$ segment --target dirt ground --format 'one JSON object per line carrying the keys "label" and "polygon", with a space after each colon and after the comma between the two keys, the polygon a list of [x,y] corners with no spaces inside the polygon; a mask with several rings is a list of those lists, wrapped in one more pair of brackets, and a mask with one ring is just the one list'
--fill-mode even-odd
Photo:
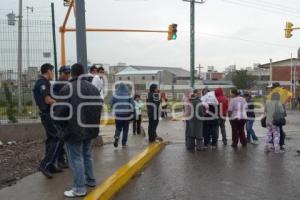
{"label": "dirt ground", "polygon": [[42,140],[40,141],[35,141],[27,143],[19,143],[10,145],[6,145],[0,146],[0,189],[15,184],[16,182],[24,177],[34,173],[38,171],[39,162],[43,156],[44,150],[44,144]]}

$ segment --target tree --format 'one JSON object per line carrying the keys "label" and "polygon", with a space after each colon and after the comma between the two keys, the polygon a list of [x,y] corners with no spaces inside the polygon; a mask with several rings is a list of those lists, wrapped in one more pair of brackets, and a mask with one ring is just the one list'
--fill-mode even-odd
{"label": "tree", "polygon": [[4,87],[5,93],[7,104],[6,113],[9,121],[13,123],[16,123],[17,121],[16,116],[15,118],[17,111],[13,103],[12,94],[10,90],[9,89],[8,85],[5,83],[4,82]]}
{"label": "tree", "polygon": [[236,89],[241,89],[243,90],[248,89],[252,86],[254,79],[253,81],[253,77],[252,77],[247,74],[247,70],[236,70],[238,71],[233,72],[232,76],[232,80],[233,84],[238,88]]}

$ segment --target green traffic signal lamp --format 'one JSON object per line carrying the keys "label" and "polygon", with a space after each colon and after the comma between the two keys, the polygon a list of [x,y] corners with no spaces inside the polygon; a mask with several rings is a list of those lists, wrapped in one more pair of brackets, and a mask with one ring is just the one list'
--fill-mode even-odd
{"label": "green traffic signal lamp", "polygon": [[176,40],[177,38],[177,24],[172,24],[172,40]]}

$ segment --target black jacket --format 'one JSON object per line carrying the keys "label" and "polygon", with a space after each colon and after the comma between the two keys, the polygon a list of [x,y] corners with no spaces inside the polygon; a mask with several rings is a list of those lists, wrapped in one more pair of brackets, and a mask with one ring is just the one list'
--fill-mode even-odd
{"label": "black jacket", "polygon": [[[100,96],[99,90],[89,82],[87,80],[81,79],[79,82],[77,78],[75,78],[70,81],[73,88],[73,93],[71,97],[62,101],[69,103],[72,107],[73,113],[70,119],[66,121],[58,121],[57,123],[60,130],[60,135],[63,140],[68,142],[75,143],[87,140],[90,140],[97,137],[99,133],[99,128],[103,101]],[[70,114],[70,110],[65,106],[58,106],[55,110],[55,115],[59,117],[66,117]],[[61,89],[60,94],[66,96],[70,93],[70,89],[68,85],[67,85]],[[86,97],[79,96],[78,85],[80,83],[81,93]],[[92,105],[86,105],[88,104],[94,104]],[[80,119],[77,118],[80,117]]]}
{"label": "black jacket", "polygon": [[159,93],[151,92],[148,93],[147,102],[147,113],[149,118],[158,120],[160,115],[159,116],[159,112],[160,102]]}

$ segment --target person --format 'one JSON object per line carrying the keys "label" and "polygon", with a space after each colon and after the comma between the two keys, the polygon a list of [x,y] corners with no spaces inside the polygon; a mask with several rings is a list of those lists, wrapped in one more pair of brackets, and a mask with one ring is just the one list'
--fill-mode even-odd
{"label": "person", "polygon": [[250,143],[255,144],[259,144],[258,141],[258,137],[257,137],[253,128],[253,127],[255,120],[255,113],[254,108],[255,110],[254,102],[250,93],[247,92],[243,95],[246,101],[248,106],[247,109],[247,119],[246,124],[247,138],[247,142]]}
{"label": "person", "polygon": [[194,110],[192,118],[188,120],[189,128],[187,132],[186,142],[186,146],[188,150],[195,150],[195,146],[197,151],[201,151],[205,150],[208,148],[204,146],[203,139],[203,122],[202,118],[204,115],[204,106],[203,106],[199,97],[199,93],[198,90],[194,90],[194,92],[191,96],[190,101],[193,110]]}
{"label": "person", "polygon": [[141,102],[141,98],[140,95],[135,95],[134,98],[135,113],[134,117],[135,116],[133,120],[133,133],[135,136],[136,132],[139,136],[141,133],[141,129],[142,113],[142,109],[144,105],[142,101]]}
{"label": "person", "polygon": [[[95,66],[94,64],[89,70],[88,80],[98,89],[101,95],[102,98],[103,94],[102,96],[103,91],[104,81],[103,82],[104,69],[103,67],[97,68],[96,64]],[[99,73],[100,71],[101,73],[101,74]]]}
{"label": "person", "polygon": [[266,138],[265,151],[268,152],[273,148],[275,153],[279,153],[283,152],[280,147],[280,125],[276,123],[274,123],[274,120],[285,116],[285,111],[283,106],[281,102],[280,101],[280,95],[277,93],[273,93],[271,97],[271,99],[267,100],[265,107],[266,123],[268,132],[267,133]]}
{"label": "person", "polygon": [[206,110],[204,116],[205,120],[204,121],[204,126],[203,130],[204,136],[204,144],[206,147],[210,144],[212,148],[216,148],[217,147],[218,137],[218,105],[219,103],[215,95],[215,91],[209,91],[207,88],[202,90],[202,95],[201,100],[204,105],[205,103]]}
{"label": "person", "polygon": [[191,106],[190,102],[191,96],[193,93],[192,89],[189,89],[184,92],[183,101],[183,120],[185,127],[185,142],[187,149],[188,147],[188,146],[187,140],[189,128],[189,124],[191,117]]}
{"label": "person", "polygon": [[166,93],[165,92],[161,92],[160,96],[160,100],[162,108],[161,117],[163,119],[167,119],[167,114],[168,100],[166,96]]}
{"label": "person", "polygon": [[71,71],[72,79],[70,80],[71,86],[67,85],[62,88],[60,92],[61,97],[69,94],[71,90],[73,91],[72,96],[61,101],[69,103],[73,112],[71,112],[69,106],[59,106],[55,111],[55,115],[59,117],[66,116],[66,112],[71,115],[69,120],[61,121],[57,121],[61,131],[60,137],[65,141],[66,150],[73,176],[73,184],[72,189],[64,192],[64,196],[69,198],[85,196],[87,192],[86,186],[92,187],[96,187],[96,181],[93,169],[93,162],[91,141],[97,137],[99,133],[99,121],[101,117],[102,106],[103,102],[100,96],[99,90],[84,78],[80,78],[84,75],[84,65],[77,63],[71,66]]}
{"label": "person", "polygon": [[233,89],[231,90],[232,98],[229,103],[228,114],[229,117],[232,130],[232,147],[235,148],[237,147],[239,141],[239,139],[243,147],[247,147],[247,142],[244,129],[245,129],[245,125],[247,117],[246,110],[247,104],[246,100],[242,97],[241,98],[240,94],[237,89]]}
{"label": "person", "polygon": [[119,139],[122,131],[123,134],[122,139],[122,147],[126,147],[127,145],[128,133],[129,127],[129,123],[134,117],[134,104],[133,100],[130,96],[129,93],[128,88],[124,83],[120,83],[117,87],[117,89],[111,100],[111,105],[113,109],[113,112],[115,116],[115,125],[116,127],[114,139],[115,139],[114,143],[114,147],[116,148],[118,147]]}
{"label": "person", "polygon": [[224,94],[224,92],[222,88],[218,88],[215,90],[215,94],[217,99],[219,103],[219,118],[218,123],[219,121],[218,133],[220,129],[221,130],[223,145],[227,145],[226,127],[225,126],[228,109],[228,105],[229,103],[228,99]]}
{"label": "person", "polygon": [[[281,150],[285,150],[284,146],[285,144],[285,140],[286,134],[283,129],[283,125],[281,125],[279,126],[280,130],[280,140],[279,145],[280,143],[280,148]],[[270,87],[271,91],[270,92],[275,89],[281,87],[280,83],[278,82],[274,82]],[[287,116],[286,111],[285,104],[282,103],[285,113],[285,116]]]}
{"label": "person", "polygon": [[[60,90],[67,84],[63,82],[68,82],[71,76],[71,68],[68,66],[61,66],[59,70],[59,77],[55,84],[53,88],[53,93],[57,96],[59,96],[59,94]],[[63,147],[63,141],[61,141],[62,143],[61,149],[57,151],[59,152],[58,155],[57,166],[62,169],[66,169],[69,168],[68,161],[67,163],[66,155],[65,151]]]}
{"label": "person", "polygon": [[34,97],[35,101],[39,108],[40,112],[40,116],[42,124],[46,132],[45,151],[45,155],[40,164],[39,169],[48,179],[53,177],[52,173],[58,173],[63,171],[56,167],[55,163],[58,157],[58,150],[62,148],[62,143],[58,136],[58,131],[53,120],[50,115],[50,108],[52,104],[57,102],[51,97],[50,86],[50,80],[52,80],[54,75],[53,70],[54,66],[48,63],[42,65],[40,69],[41,75],[34,85],[33,92]]}
{"label": "person", "polygon": [[157,129],[159,122],[159,110],[160,102],[158,86],[155,84],[151,84],[147,98],[147,112],[149,121],[148,128],[149,143],[153,143],[154,142],[158,139],[159,140],[161,140],[161,138],[157,136]]}

